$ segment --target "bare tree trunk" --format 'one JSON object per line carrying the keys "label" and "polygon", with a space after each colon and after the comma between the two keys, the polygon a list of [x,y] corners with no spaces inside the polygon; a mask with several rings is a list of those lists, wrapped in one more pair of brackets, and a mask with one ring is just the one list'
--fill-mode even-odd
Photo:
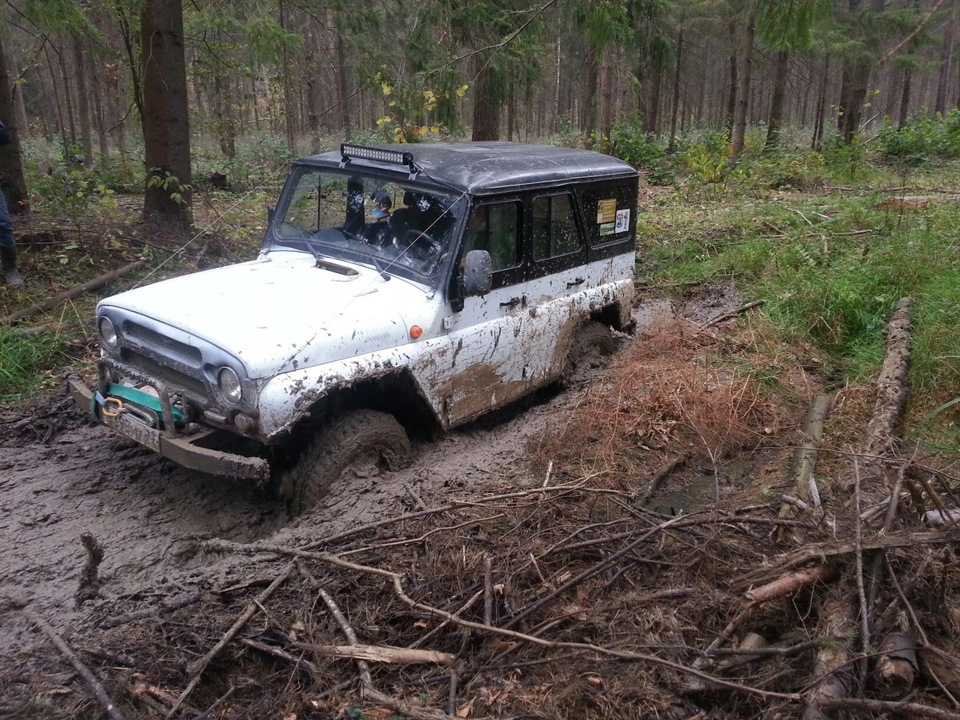
{"label": "bare tree trunk", "polygon": [[337,86],[341,125],[345,137],[349,138],[352,134],[351,125],[351,116],[349,110],[349,95],[347,79],[347,57],[343,34],[340,30],[338,18],[334,17],[335,22],[331,24],[336,36],[337,80]]}
{"label": "bare tree trunk", "polygon": [[742,54],[740,65],[737,110],[733,129],[731,155],[730,161],[732,165],[736,164],[744,147],[746,127],[751,95],[752,56],[754,41],[754,23],[755,17],[752,13],[748,18],[744,28]]}
{"label": "bare tree trunk", "polygon": [[780,131],[783,119],[787,80],[789,72],[789,53],[785,50],[780,50],[777,55],[774,83],[770,114],[768,125],[768,131],[764,147],[768,149],[778,145]]}
{"label": "bare tree trunk", "polygon": [[[295,154],[296,142],[294,102],[290,71],[290,63],[289,54],[286,44],[284,42],[281,59],[282,69],[281,73],[283,93],[283,106],[284,110],[286,142],[291,151]],[[287,23],[284,0],[278,0],[279,22],[281,28],[287,31]]]}
{"label": "bare tree trunk", "polygon": [[911,97],[912,71],[907,69],[904,74],[898,118],[898,129],[903,129],[907,124],[910,101]]}
{"label": "bare tree trunk", "polygon": [[675,150],[676,144],[676,131],[680,100],[680,82],[682,66],[682,58],[684,43],[684,31],[683,26],[684,18],[681,13],[680,24],[680,28],[678,32],[676,63],[673,86],[673,101],[671,115],[670,137],[668,147],[668,152],[672,154]]}
{"label": "bare tree trunk", "polygon": [[0,118],[11,130],[13,142],[0,148],[0,184],[6,197],[10,213],[15,215],[25,212],[29,209],[29,201],[24,178],[20,145],[14,113],[12,92],[14,83],[8,72],[2,44],[2,37],[0,37]]}
{"label": "bare tree trunk", "polygon": [[[23,138],[29,137],[29,125],[21,86],[17,83],[13,83],[11,91],[12,96],[14,125],[17,129],[20,137]],[[19,71],[15,59],[11,66],[12,71],[11,75],[11,79],[19,77]]]}
{"label": "bare tree trunk", "polygon": [[599,53],[592,43],[588,43],[586,63],[586,86],[584,90],[583,105],[583,133],[586,137],[586,144],[589,149],[593,142],[592,136],[597,126],[596,98],[598,86],[599,66],[598,68]]}
{"label": "bare tree trunk", "polygon": [[601,75],[602,79],[602,97],[601,126],[600,130],[602,138],[602,146],[605,151],[609,145],[609,140],[612,134],[613,114],[614,101],[613,100],[613,77],[612,64],[608,53],[604,52]]}
{"label": "bare tree trunk", "polygon": [[495,86],[495,81],[485,55],[476,55],[475,60],[475,90],[474,95],[472,139],[476,141],[496,141],[500,139],[500,120],[501,104],[499,94]]}
{"label": "bare tree trunk", "polygon": [[[737,94],[739,86],[739,72],[737,52],[735,46],[728,59],[728,77],[726,111],[724,125],[732,137],[735,120],[737,105]],[[737,34],[737,26],[735,21],[732,19],[728,25],[728,32],[732,43],[735,39]]]}
{"label": "bare tree trunk", "polygon": [[824,65],[816,107],[815,127],[811,144],[811,149],[815,149],[818,143],[822,140],[825,126],[826,102],[827,90],[830,66],[830,57],[828,53],[824,61]]}
{"label": "bare tree trunk", "polygon": [[956,35],[956,28],[959,0],[954,0],[951,4],[951,13],[949,22],[944,32],[943,43],[940,56],[940,66],[938,72],[937,88],[935,104],[935,111],[945,117],[947,110],[947,101],[949,81],[953,62],[953,54]]}
{"label": "bare tree trunk", "polygon": [[647,112],[644,116],[644,131],[648,133],[659,134],[660,130],[660,103],[662,83],[664,72],[664,65],[661,58],[655,59],[651,68],[651,80],[648,91]]}
{"label": "bare tree trunk", "polygon": [[141,27],[143,51],[144,112],[143,125],[147,179],[144,202],[144,216],[186,229],[192,224],[192,200],[188,104],[181,0],[146,0],[141,11]]}
{"label": "bare tree trunk", "polygon": [[73,38],[74,70],[77,84],[78,110],[80,134],[84,155],[83,164],[89,167],[93,161],[93,149],[89,97],[89,91],[87,85],[85,69],[85,54],[82,47],[80,38],[74,33]]}

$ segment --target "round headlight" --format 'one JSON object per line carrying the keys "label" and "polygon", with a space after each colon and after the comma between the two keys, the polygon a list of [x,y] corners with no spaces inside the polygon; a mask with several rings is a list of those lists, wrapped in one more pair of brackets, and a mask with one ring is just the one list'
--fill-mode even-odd
{"label": "round headlight", "polygon": [[99,319],[98,324],[100,336],[103,344],[112,349],[117,348],[119,341],[119,337],[113,322],[108,318],[104,316]]}
{"label": "round headlight", "polygon": [[218,385],[225,398],[231,402],[237,403],[241,400],[242,394],[242,389],[239,377],[235,371],[229,367],[222,367],[218,374]]}

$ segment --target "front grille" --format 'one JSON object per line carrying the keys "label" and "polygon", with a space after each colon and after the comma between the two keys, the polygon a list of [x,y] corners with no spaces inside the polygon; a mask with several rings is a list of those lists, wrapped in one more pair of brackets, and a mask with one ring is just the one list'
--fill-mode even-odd
{"label": "front grille", "polygon": [[169,357],[183,365],[200,370],[202,366],[202,354],[199,348],[172,339],[140,324],[128,320],[123,323],[122,331],[125,337],[135,339],[137,344],[161,357]]}
{"label": "front grille", "polygon": [[208,394],[205,384],[200,378],[194,377],[180,370],[159,363],[132,348],[124,349],[123,356],[124,361],[140,370],[148,376],[157,378],[168,384],[171,390],[176,389],[184,390],[202,398]]}

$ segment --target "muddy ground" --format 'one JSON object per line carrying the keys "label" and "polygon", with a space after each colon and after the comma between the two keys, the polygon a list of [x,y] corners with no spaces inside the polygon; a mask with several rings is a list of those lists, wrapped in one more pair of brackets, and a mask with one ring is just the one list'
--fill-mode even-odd
{"label": "muddy ground", "polygon": [[[70,683],[71,673],[49,642],[17,609],[29,606],[78,647],[93,643],[103,629],[130,615],[187,599],[198,592],[227,587],[250,576],[249,561],[240,555],[205,553],[199,544],[216,538],[245,544],[268,538],[271,543],[301,546],[352,527],[454,497],[528,486],[542,481],[530,459],[541,436],[556,423],[562,423],[592,385],[602,381],[604,367],[584,367],[568,386],[552,388],[515,407],[416,448],[416,461],[411,468],[392,475],[389,484],[340,485],[311,513],[291,521],[282,505],[250,485],[188,471],[92,422],[59,397],[21,417],[10,412],[0,418],[0,538],[3,547],[0,574],[0,637],[3,647],[0,662],[0,716],[16,717],[26,708],[45,708],[46,717],[72,717],[82,688]],[[621,346],[648,340],[654,325],[677,314],[701,321],[737,307],[737,294],[728,288],[711,288],[686,303],[650,299],[636,310],[637,335],[618,339]],[[80,540],[85,533],[94,537],[103,550],[96,593],[80,586],[87,554]]]}

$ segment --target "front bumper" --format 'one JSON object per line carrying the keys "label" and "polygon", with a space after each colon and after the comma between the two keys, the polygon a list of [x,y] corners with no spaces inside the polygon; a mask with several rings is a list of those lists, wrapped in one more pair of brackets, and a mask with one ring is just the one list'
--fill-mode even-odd
{"label": "front bumper", "polygon": [[100,412],[100,408],[94,401],[94,394],[83,381],[74,376],[67,380],[70,394],[79,407],[89,412],[106,426],[187,468],[211,474],[265,482],[270,476],[269,462],[262,458],[245,456],[200,446],[198,442],[218,431],[209,428],[188,436],[170,435],[151,427],[132,416],[122,413],[110,415]]}

